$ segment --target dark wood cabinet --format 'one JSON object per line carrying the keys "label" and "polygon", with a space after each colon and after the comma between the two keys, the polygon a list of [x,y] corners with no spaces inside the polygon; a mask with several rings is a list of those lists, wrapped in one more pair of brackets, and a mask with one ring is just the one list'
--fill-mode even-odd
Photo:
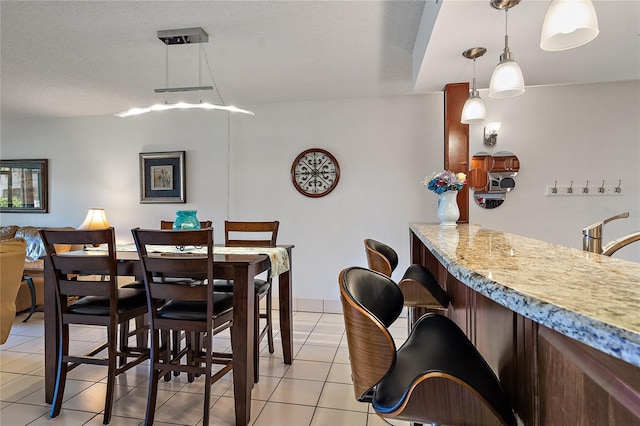
{"label": "dark wood cabinet", "polygon": [[517,172],[520,166],[518,157],[514,155],[508,156],[493,156],[494,163],[493,167],[489,172],[493,173]]}

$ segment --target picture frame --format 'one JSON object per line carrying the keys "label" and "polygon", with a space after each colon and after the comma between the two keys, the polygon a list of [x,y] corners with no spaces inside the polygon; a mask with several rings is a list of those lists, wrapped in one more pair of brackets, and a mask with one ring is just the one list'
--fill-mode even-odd
{"label": "picture frame", "polygon": [[17,159],[15,160],[0,160],[0,212],[5,213],[48,213],[48,159]]}
{"label": "picture frame", "polygon": [[186,203],[185,160],[185,151],[175,151],[171,152],[163,152],[139,153],[140,171],[140,203]]}

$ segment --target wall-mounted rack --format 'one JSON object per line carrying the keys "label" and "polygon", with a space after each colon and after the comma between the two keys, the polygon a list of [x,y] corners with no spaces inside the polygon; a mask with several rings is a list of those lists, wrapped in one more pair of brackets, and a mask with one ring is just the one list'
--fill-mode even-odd
{"label": "wall-mounted rack", "polygon": [[560,185],[559,187],[556,180],[553,186],[546,185],[545,196],[557,197],[558,196],[603,196],[622,195],[621,179],[619,180],[617,185],[605,184],[604,179],[600,185],[590,185],[587,179],[585,185],[577,184],[572,180],[569,185]]}

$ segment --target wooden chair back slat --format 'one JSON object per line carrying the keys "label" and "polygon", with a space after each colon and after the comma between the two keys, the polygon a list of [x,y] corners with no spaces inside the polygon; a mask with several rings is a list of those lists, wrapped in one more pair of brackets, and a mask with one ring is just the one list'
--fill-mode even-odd
{"label": "wooden chair back slat", "polygon": [[[98,296],[111,297],[110,309],[114,317],[118,309],[117,269],[115,247],[115,233],[113,228],[97,230],[75,230],[43,229],[39,231],[46,251],[47,260],[51,265],[56,277],[56,291],[62,301],[62,310],[66,308],[66,297],[71,296]],[[93,252],[89,254],[76,255],[67,253],[57,253],[57,247],[70,245],[90,245],[101,246],[106,245],[104,252]]]}
{"label": "wooden chair back slat", "polygon": [[279,225],[279,221],[268,221],[264,222],[258,221],[249,222],[245,221],[225,221],[225,245],[229,247],[275,247],[277,239]]}
{"label": "wooden chair back slat", "polygon": [[109,275],[111,272],[111,266],[112,258],[106,254],[104,254],[87,256],[57,255],[52,256],[52,263],[55,269],[59,270],[63,273],[72,274],[97,275]]}
{"label": "wooden chair back slat", "polygon": [[[213,228],[208,228],[197,230],[146,230],[137,228],[132,231],[143,268],[145,281],[145,287],[151,299],[206,300],[213,295],[212,285],[193,285],[188,282],[189,279],[213,281]],[[194,255],[179,251],[179,246],[198,246],[207,248],[207,254],[200,254]],[[158,253],[148,252],[148,246],[165,246],[172,247],[176,253]],[[171,281],[186,279],[186,283],[177,283]]]}
{"label": "wooden chair back slat", "polygon": [[182,278],[187,277],[191,278],[206,279],[207,258],[202,255],[198,255],[198,258],[191,258],[185,257],[171,258],[167,255],[149,255],[146,260],[148,269],[153,272],[154,276],[171,276],[177,278]]}
{"label": "wooden chair back slat", "polygon": [[103,296],[108,297],[111,295],[110,280],[91,281],[74,279],[72,280],[67,280],[61,279],[59,282],[59,286],[61,294],[80,296]]}

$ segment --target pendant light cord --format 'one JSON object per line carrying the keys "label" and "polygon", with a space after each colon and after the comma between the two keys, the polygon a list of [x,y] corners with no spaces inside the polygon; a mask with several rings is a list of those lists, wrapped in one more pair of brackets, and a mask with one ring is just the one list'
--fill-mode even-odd
{"label": "pendant light cord", "polygon": [[227,111],[227,200],[226,219],[229,220],[230,214],[230,192],[231,194],[230,187],[230,152],[231,144],[230,140],[231,138],[230,123],[231,113]]}
{"label": "pendant light cord", "polygon": [[167,42],[165,45],[165,88],[169,88],[169,45]]}
{"label": "pendant light cord", "polygon": [[508,37],[508,12],[509,8],[505,9],[505,52],[509,52]]}
{"label": "pendant light cord", "polygon": [[202,86],[202,54],[203,48],[199,49],[198,50],[199,53],[198,58],[198,73],[199,71],[198,84],[200,86]]}
{"label": "pendant light cord", "polygon": [[204,54],[205,62],[207,66],[208,71],[212,81],[214,89],[222,105],[226,106],[226,104],[222,97],[220,92],[219,90],[208,60],[208,56],[206,51],[202,45],[201,49]]}
{"label": "pendant light cord", "polygon": [[476,59],[474,56],[473,61],[473,72],[472,89],[472,93],[475,94],[476,80]]}

